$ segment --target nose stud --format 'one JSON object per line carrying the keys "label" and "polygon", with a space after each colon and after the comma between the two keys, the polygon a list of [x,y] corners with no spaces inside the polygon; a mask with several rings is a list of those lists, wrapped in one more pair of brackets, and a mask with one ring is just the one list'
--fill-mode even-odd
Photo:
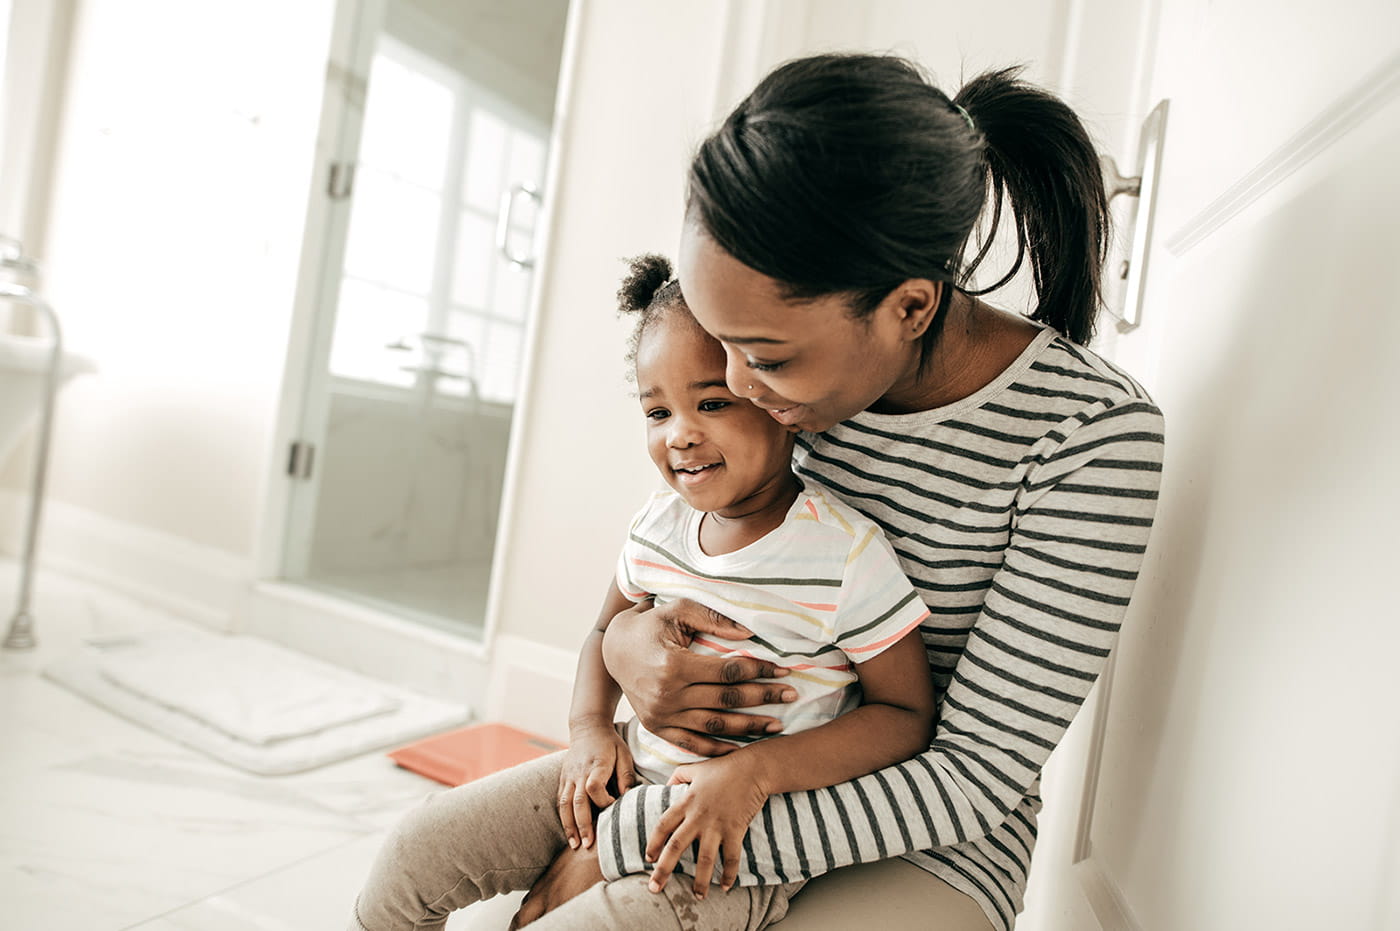
{"label": "nose stud", "polygon": [[748,390],[752,391],[754,387],[751,383],[749,386],[748,384]]}

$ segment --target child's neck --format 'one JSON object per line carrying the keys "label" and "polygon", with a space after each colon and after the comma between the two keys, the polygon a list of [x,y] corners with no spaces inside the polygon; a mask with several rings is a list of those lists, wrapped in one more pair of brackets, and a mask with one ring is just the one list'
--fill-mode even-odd
{"label": "child's neck", "polygon": [[802,487],[796,476],[789,470],[778,476],[750,497],[727,508],[702,514],[699,531],[699,546],[706,555],[717,556],[734,552],[757,541],[781,525]]}

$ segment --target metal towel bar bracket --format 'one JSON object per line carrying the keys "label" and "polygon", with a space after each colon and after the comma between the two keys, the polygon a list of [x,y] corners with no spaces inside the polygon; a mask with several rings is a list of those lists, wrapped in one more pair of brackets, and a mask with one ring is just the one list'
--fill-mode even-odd
{"label": "metal towel bar bracket", "polygon": [[[63,352],[62,332],[57,315],[49,305],[30,288],[14,282],[0,282],[0,299],[32,308],[46,320],[52,339],[38,430],[36,458],[21,560],[20,585],[15,611],[9,622],[7,633],[1,645],[5,650],[30,650],[36,646],[30,603],[38,537],[45,491],[55,399],[59,383]],[[0,237],[0,268],[30,273],[36,269],[34,263],[22,256],[18,243],[7,237]]]}

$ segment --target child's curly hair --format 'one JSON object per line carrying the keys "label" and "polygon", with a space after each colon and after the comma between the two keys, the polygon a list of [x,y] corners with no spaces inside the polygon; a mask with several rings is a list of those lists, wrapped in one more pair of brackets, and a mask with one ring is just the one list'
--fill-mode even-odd
{"label": "child's curly hair", "polygon": [[629,340],[626,358],[629,378],[635,378],[636,355],[643,333],[667,311],[680,310],[690,314],[669,260],[658,254],[645,254],[628,260],[629,270],[617,293],[619,314],[637,314],[637,323]]}

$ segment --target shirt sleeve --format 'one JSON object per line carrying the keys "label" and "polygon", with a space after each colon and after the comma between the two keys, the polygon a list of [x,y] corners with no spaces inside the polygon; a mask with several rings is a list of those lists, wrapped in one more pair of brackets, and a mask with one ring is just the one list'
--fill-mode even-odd
{"label": "shirt sleeve", "polygon": [[856,664],[868,661],[896,643],[929,616],[929,612],[905,574],[892,547],[878,527],[871,524],[858,538],[848,554],[841,588],[838,596],[834,643]]}
{"label": "shirt sleeve", "polygon": [[634,516],[628,527],[628,535],[620,551],[616,569],[616,584],[620,592],[631,601],[638,602],[650,597],[650,593],[634,579],[632,568],[632,558],[638,548],[634,539],[647,523],[647,519],[657,502],[657,496],[653,495],[648,501]]}
{"label": "shirt sleeve", "polygon": [[[1027,478],[1013,516],[1010,542],[943,699],[931,748],[913,759],[837,786],[771,797],[745,836],[740,884],[771,884],[819,875],[834,868],[980,839],[1001,824],[1026,795],[1108,659],[1140,569],[1154,515],[1161,469],[1162,425],[1160,412],[1147,401],[1126,401],[1087,417]],[[643,856],[647,836],[667,806],[679,798],[684,786],[636,788],[600,814],[599,863],[608,880],[649,869]],[[694,874],[694,863],[688,854],[678,869]]]}

